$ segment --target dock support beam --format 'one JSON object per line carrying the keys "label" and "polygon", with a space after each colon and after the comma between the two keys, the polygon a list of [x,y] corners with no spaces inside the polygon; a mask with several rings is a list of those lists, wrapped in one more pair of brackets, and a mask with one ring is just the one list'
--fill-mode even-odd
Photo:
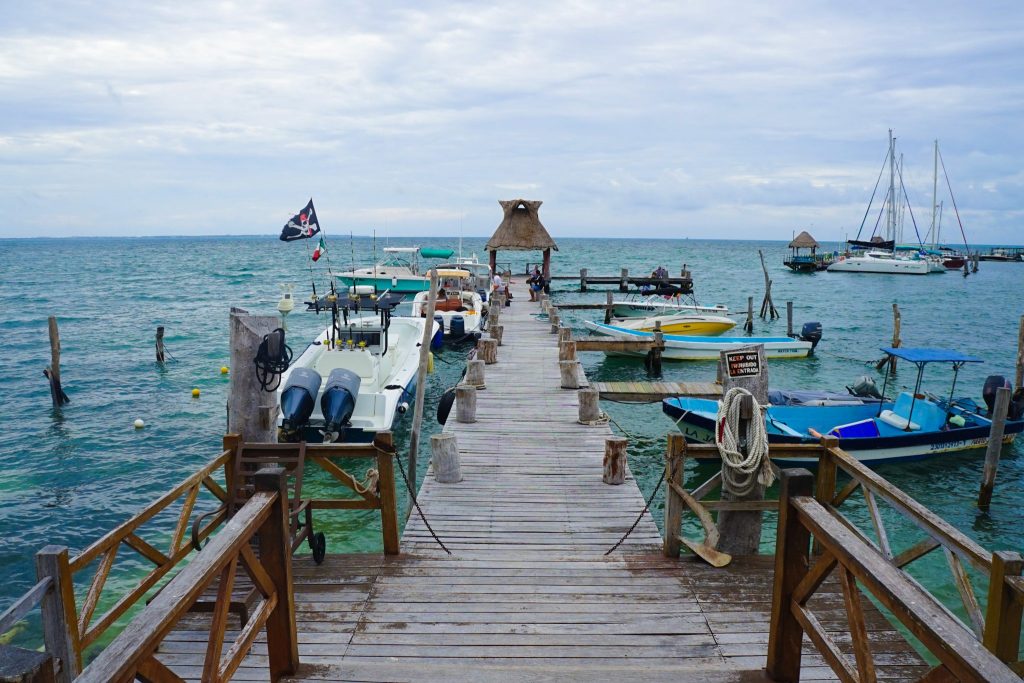
{"label": "dock support beam", "polygon": [[978,500],[978,507],[983,510],[987,510],[990,504],[994,487],[1003,440],[1005,425],[1011,393],[1007,387],[999,387],[997,391],[992,417],[992,423],[986,453],[982,480]]}
{"label": "dock support beam", "polygon": [[680,433],[671,433],[667,434],[666,470],[665,475],[667,484],[665,502],[663,556],[671,558],[679,558],[680,544],[679,538],[681,526],[683,507],[683,500],[672,491],[673,484],[683,489],[683,479],[685,460],[685,437]]}
{"label": "dock support beam", "polygon": [[[240,372],[231,372],[228,403],[228,426],[227,433],[240,435],[243,442],[253,442],[268,443],[277,441],[276,421],[278,413],[278,397],[276,391],[264,391],[257,379],[255,372]],[[265,336],[281,326],[278,316],[255,316],[242,309],[232,307],[229,313],[231,368],[252,368],[258,350]]]}

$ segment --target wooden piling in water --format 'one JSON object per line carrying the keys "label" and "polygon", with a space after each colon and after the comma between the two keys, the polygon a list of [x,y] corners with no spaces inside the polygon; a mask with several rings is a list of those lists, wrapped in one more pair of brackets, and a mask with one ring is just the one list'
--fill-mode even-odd
{"label": "wooden piling in water", "polygon": [[[899,348],[901,344],[901,314],[897,303],[892,303],[893,313],[893,327],[892,348]],[[889,373],[895,373],[897,366],[897,358],[894,356],[887,356],[879,360],[875,366],[877,370],[881,370],[888,360],[889,366]]]}
{"label": "wooden piling in water", "polygon": [[787,337],[794,337],[793,328],[793,301],[786,301],[787,317]]}
{"label": "wooden piling in water", "polygon": [[629,277],[628,272],[628,268],[622,268],[621,271],[620,278],[619,291],[623,293],[628,292],[628,279]]}
{"label": "wooden piling in water", "polygon": [[580,292],[587,292],[587,282],[588,268],[580,268]]}
{"label": "wooden piling in water", "polygon": [[606,291],[606,304],[604,320],[604,324],[610,324],[612,319],[613,313],[613,293],[610,291]]}
{"label": "wooden piling in water", "polygon": [[747,317],[744,326],[744,331],[748,333],[753,333],[753,298],[751,295],[748,299]]}
{"label": "wooden piling in water", "polygon": [[48,329],[51,354],[51,365],[43,371],[48,380],[51,393],[52,406],[58,408],[71,401],[62,389],[60,369],[61,350],[58,326],[56,316],[48,316]]}
{"label": "wooden piling in water", "polygon": [[160,363],[165,362],[164,335],[165,327],[163,326],[158,326],[156,330],[155,345],[156,361]]}
{"label": "wooden piling in water", "polygon": [[772,281],[769,276],[762,250],[758,250],[759,255],[764,275],[765,283],[765,294],[759,316],[763,319],[769,316],[773,320],[779,317],[778,312],[774,305],[771,294]]}
{"label": "wooden piling in water", "polygon": [[978,500],[978,507],[983,510],[987,510],[990,505],[996,477],[1001,451],[1005,426],[1011,393],[1010,388],[1001,387],[997,389],[995,404],[993,408],[991,429],[987,446],[982,480]]}

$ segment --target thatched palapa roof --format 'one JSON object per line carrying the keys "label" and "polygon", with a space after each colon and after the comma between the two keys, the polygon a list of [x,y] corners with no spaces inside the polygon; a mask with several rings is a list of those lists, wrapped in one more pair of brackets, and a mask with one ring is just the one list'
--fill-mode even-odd
{"label": "thatched palapa roof", "polygon": [[489,252],[501,250],[513,250],[526,251],[552,249],[557,251],[558,247],[539,220],[538,211],[542,201],[529,201],[521,199],[499,201],[504,213],[504,218],[484,249]]}
{"label": "thatched palapa roof", "polygon": [[789,248],[809,248],[816,249],[821,245],[806,231],[803,231],[789,243]]}

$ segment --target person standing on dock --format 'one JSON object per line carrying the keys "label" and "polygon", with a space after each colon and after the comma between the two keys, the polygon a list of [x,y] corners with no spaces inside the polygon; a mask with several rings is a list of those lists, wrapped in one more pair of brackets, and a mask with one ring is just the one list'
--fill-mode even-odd
{"label": "person standing on dock", "polygon": [[532,275],[528,280],[530,297],[530,301],[538,301],[540,292],[542,291],[545,284],[544,278],[539,269],[536,266]]}

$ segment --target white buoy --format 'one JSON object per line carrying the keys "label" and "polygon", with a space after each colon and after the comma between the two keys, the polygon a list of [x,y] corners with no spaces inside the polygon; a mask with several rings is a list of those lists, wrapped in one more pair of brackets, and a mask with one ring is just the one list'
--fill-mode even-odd
{"label": "white buoy", "polygon": [[135,429],[141,429],[145,427],[145,422],[141,419],[136,419],[133,424],[134,424]]}

